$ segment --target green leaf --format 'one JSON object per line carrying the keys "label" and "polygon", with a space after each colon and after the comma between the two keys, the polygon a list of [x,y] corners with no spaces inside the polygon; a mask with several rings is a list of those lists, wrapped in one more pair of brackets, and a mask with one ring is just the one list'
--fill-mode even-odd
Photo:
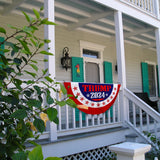
{"label": "green leaf", "polygon": [[41,24],[52,25],[56,25],[56,23],[49,21],[48,22],[48,18],[44,18],[41,22]]}
{"label": "green leaf", "polygon": [[44,160],[62,160],[62,158],[54,157],[49,157]]}
{"label": "green leaf", "polygon": [[19,41],[24,48],[28,53],[31,53],[29,47],[27,46],[27,42],[19,40]]}
{"label": "green leaf", "polygon": [[6,30],[4,28],[0,27],[0,32],[6,34]]}
{"label": "green leaf", "polygon": [[52,83],[54,80],[48,76],[43,77],[49,82]]}
{"label": "green leaf", "polygon": [[52,41],[48,39],[44,39],[45,44],[46,43],[50,43]]}
{"label": "green leaf", "polygon": [[47,90],[46,100],[48,104],[53,104],[54,102],[53,98],[50,96],[50,92],[51,91]]}
{"label": "green leaf", "polygon": [[77,107],[77,104],[71,99],[67,99],[66,101],[66,105],[67,104],[72,107],[75,108]]}
{"label": "green leaf", "polygon": [[12,118],[21,119],[25,119],[23,118],[27,117],[27,115],[26,110],[22,109],[20,109],[16,111],[12,114],[11,115],[10,117]]}
{"label": "green leaf", "polygon": [[38,75],[37,74],[32,72],[30,72],[26,70],[24,70],[24,72],[30,75],[34,78]]}
{"label": "green leaf", "polygon": [[30,39],[31,41],[34,45],[36,48],[38,45],[37,41],[36,43],[31,37]]}
{"label": "green leaf", "polygon": [[41,106],[41,102],[38,100],[34,99],[30,99],[27,101],[27,105],[31,107],[33,107],[33,106],[37,108],[40,108]]}
{"label": "green leaf", "polygon": [[45,129],[45,125],[43,120],[36,118],[33,123],[37,130],[42,133]]}
{"label": "green leaf", "polygon": [[35,90],[36,90],[38,95],[42,93],[41,90],[42,89],[38,86],[36,85],[34,86],[33,86]]}
{"label": "green leaf", "polygon": [[16,62],[16,65],[21,65],[22,61],[20,58],[14,58],[13,60],[15,64]]}
{"label": "green leaf", "polygon": [[32,21],[32,18],[24,12],[22,10],[22,12],[25,16],[27,21],[30,22]]}
{"label": "green leaf", "polygon": [[28,156],[29,160],[43,160],[43,157],[42,148],[39,144],[39,146],[36,146],[31,152],[30,151]]}
{"label": "green leaf", "polygon": [[47,114],[50,121],[54,121],[54,120],[57,116],[58,113],[56,109],[54,108],[48,108],[47,110]]}
{"label": "green leaf", "polygon": [[5,56],[1,54],[0,57],[3,63],[6,65],[8,64],[8,62]]}
{"label": "green leaf", "polygon": [[25,152],[21,151],[22,152],[16,153],[14,154],[12,158],[14,160],[27,160],[27,154]]}
{"label": "green leaf", "polygon": [[60,83],[60,88],[63,94],[67,94],[67,91],[65,87],[63,87],[65,86]]}
{"label": "green leaf", "polygon": [[38,67],[36,65],[32,64],[29,65],[36,71],[38,71]]}
{"label": "green leaf", "polygon": [[48,68],[44,70],[42,70],[44,76],[48,71]]}
{"label": "green leaf", "polygon": [[40,51],[41,54],[48,55],[52,55],[54,54],[46,51]]}
{"label": "green leaf", "polygon": [[22,81],[19,79],[14,79],[14,83],[16,87],[20,90],[23,89],[21,87]]}
{"label": "green leaf", "polygon": [[23,55],[22,58],[26,65],[28,63],[27,60]]}
{"label": "green leaf", "polygon": [[18,28],[13,26],[9,24],[6,25],[10,28],[15,29],[17,30]]}
{"label": "green leaf", "polygon": [[57,116],[53,121],[55,124],[59,124],[59,120]]}
{"label": "green leaf", "polygon": [[34,60],[31,60],[31,62],[37,64],[38,62]]}
{"label": "green leaf", "polygon": [[41,18],[40,17],[40,15],[39,12],[37,10],[33,9],[33,11],[37,19]]}
{"label": "green leaf", "polygon": [[56,101],[57,105],[61,106],[61,107],[67,104],[66,103],[65,101]]}

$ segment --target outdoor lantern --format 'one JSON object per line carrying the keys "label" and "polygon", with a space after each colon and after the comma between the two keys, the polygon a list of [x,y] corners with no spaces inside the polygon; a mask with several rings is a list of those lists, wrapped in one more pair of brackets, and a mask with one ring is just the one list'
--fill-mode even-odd
{"label": "outdoor lantern", "polygon": [[70,59],[69,55],[68,51],[69,53],[69,48],[68,47],[64,47],[63,52],[63,57],[61,59],[61,63],[62,67],[66,69],[66,72],[68,68],[71,68],[71,57]]}

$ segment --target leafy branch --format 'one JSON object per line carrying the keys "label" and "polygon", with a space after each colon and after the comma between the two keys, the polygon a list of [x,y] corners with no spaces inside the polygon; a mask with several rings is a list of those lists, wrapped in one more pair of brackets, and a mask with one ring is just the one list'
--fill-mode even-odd
{"label": "leafy branch", "polygon": [[[35,157],[39,157],[40,160],[43,160],[42,152],[41,147],[34,142],[29,140],[34,137],[35,141],[39,136],[39,134],[44,132],[46,127],[46,122],[49,120],[54,123],[58,124],[58,112],[54,106],[60,105],[59,106],[69,105],[72,107],[76,107],[76,104],[70,99],[68,99],[66,90],[64,86],[60,83],[55,82],[50,76],[47,69],[41,71],[42,74],[39,73],[39,62],[35,60],[35,56],[42,55],[53,55],[53,53],[43,50],[44,43],[50,43],[50,40],[46,39],[42,39],[38,38],[35,34],[39,29],[40,26],[45,25],[55,25],[55,23],[50,21],[46,18],[41,18],[40,14],[37,10],[33,9],[34,15],[35,13],[35,18],[31,17],[24,12],[23,13],[28,23],[28,25],[20,27],[16,27],[9,25],[8,26],[15,31],[14,33],[9,35],[6,30],[2,27],[0,27],[0,36],[5,38],[0,42],[0,152],[0,159],[17,160],[21,159],[26,160],[29,158],[30,160],[34,160]],[[26,146],[24,145],[28,142],[37,146],[30,152],[26,150]],[[64,95],[64,99],[58,100],[54,97],[55,94]],[[47,160],[52,159],[57,160],[60,158],[53,157],[49,157]],[[23,79],[23,76],[27,77],[31,77],[29,80]],[[32,70],[27,69],[28,65]],[[56,85],[59,85],[59,89],[57,89]]]}

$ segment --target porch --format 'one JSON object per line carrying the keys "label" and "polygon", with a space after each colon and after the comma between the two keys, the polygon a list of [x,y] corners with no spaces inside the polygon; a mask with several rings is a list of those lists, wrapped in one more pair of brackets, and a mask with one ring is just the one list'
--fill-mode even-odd
{"label": "porch", "polygon": [[[46,131],[41,137],[40,143],[43,144],[43,149],[46,156],[56,156],[63,157],[74,154],[107,146],[126,141],[125,136],[133,132],[133,131],[144,140],[156,147],[144,134],[144,131],[153,133],[159,138],[158,134],[160,127],[160,115],[132,93],[143,90],[140,63],[151,61],[154,67],[158,64],[159,72],[160,70],[160,41],[159,1],[157,0],[96,0],[67,0],[50,0],[43,2],[43,0],[29,0],[24,2],[20,0],[16,2],[0,0],[0,5],[2,6],[0,18],[2,22],[8,23],[5,18],[13,24],[18,23],[25,23],[20,15],[22,10],[33,16],[31,8],[39,9],[43,4],[45,9],[41,16],[47,16],[51,21],[55,21],[58,25],[55,27],[48,26],[45,30],[41,29],[40,37],[43,37],[44,32],[45,37],[53,41],[45,48],[49,47],[51,52],[55,53],[55,56],[47,57],[50,63],[41,65],[38,67],[43,68],[47,67],[52,77],[56,77],[56,81],[72,81],[72,72],[69,68],[67,72],[62,68],[60,60],[62,56],[63,49],[66,45],[70,48],[70,57],[83,57],[83,49],[95,50],[102,55],[101,60],[89,61],[92,62],[98,61],[98,67],[100,71],[100,76],[99,83],[104,83],[104,76],[103,61],[111,62],[113,78],[113,83],[120,83],[122,86],[118,97],[112,108],[105,113],[98,115],[84,115],[80,111],[77,116],[75,109],[68,106],[63,107],[57,106],[59,121],[58,125],[50,123]],[[155,91],[155,97],[158,98],[158,89]],[[158,81],[155,81],[155,88],[159,88],[158,87]],[[55,98],[60,99],[58,93]],[[88,62],[85,58],[84,64]],[[117,65],[117,71],[114,69]],[[16,14],[15,18],[12,14]],[[86,81],[85,76],[83,81]]]}

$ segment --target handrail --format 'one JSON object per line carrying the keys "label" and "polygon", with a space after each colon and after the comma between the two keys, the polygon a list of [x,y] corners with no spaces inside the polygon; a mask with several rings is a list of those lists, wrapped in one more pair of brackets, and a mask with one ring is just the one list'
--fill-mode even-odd
{"label": "handrail", "polygon": [[124,96],[127,98],[128,102],[127,107],[128,105],[128,114],[127,112],[128,119],[126,122],[127,125],[132,129],[140,136],[146,141],[152,145],[153,147],[157,149],[157,144],[152,142],[150,138],[145,134],[145,132],[150,133],[156,137],[157,138],[158,138],[158,134],[157,133],[160,128],[160,114],[147,104],[138,97],[128,89],[124,89]]}
{"label": "handrail", "polygon": [[144,111],[148,113],[151,117],[154,117],[154,119],[160,122],[160,113],[159,113],[156,111],[150,106],[138,97],[132,92],[126,88],[124,93],[126,97],[132,101]]}

